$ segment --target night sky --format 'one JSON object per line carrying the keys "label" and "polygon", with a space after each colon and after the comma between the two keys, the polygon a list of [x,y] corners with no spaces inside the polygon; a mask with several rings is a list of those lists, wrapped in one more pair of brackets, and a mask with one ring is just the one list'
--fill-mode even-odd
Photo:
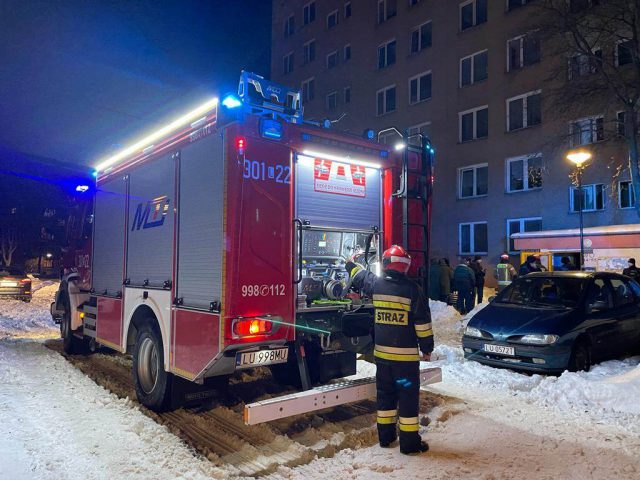
{"label": "night sky", "polygon": [[0,152],[5,159],[7,149],[73,164],[93,165],[101,158],[221,91],[235,90],[239,73],[243,68],[268,76],[271,16],[271,2],[266,0],[138,0],[134,1],[62,0],[35,1],[1,0],[0,5]]}

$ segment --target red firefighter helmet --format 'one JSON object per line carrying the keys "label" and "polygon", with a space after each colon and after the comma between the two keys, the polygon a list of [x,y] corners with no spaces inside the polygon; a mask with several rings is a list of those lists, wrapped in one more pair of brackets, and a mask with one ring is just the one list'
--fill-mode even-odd
{"label": "red firefighter helmet", "polygon": [[383,253],[382,260],[382,265],[385,272],[391,271],[403,274],[407,273],[411,264],[411,257],[403,247],[397,245],[393,245]]}

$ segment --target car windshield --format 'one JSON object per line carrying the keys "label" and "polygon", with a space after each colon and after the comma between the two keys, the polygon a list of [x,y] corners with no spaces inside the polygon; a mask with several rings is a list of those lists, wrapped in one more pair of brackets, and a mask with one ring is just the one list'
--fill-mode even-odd
{"label": "car windshield", "polygon": [[11,276],[22,276],[25,274],[24,273],[21,269],[14,267],[0,266],[0,277]]}
{"label": "car windshield", "polygon": [[540,277],[516,279],[511,285],[500,293],[495,300],[497,303],[505,303],[516,304],[534,307],[565,308],[572,308],[576,307],[583,293],[585,282],[584,278]]}

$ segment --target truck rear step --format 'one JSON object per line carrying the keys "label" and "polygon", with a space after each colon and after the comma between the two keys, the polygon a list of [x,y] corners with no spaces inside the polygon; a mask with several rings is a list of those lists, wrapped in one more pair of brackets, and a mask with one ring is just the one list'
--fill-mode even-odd
{"label": "truck rear step", "polygon": [[[345,404],[365,400],[376,396],[376,382],[375,377],[367,377],[318,387],[308,390],[245,405],[244,414],[244,422],[248,425],[254,425],[278,419],[312,412]],[[442,378],[441,367],[422,369],[420,373],[421,386],[440,382]]]}

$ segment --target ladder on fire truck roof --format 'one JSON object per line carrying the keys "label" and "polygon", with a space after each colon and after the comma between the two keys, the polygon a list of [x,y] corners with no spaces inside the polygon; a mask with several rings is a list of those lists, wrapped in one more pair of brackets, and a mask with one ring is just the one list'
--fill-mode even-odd
{"label": "ladder on fire truck roof", "polygon": [[[404,248],[419,262],[417,272],[417,280],[421,285],[425,294],[428,294],[429,284],[429,270],[431,215],[431,205],[433,182],[433,166],[434,150],[428,137],[419,133],[411,136],[405,135],[406,145],[404,152],[400,188],[395,196],[402,199],[402,238]],[[409,140],[418,137],[421,145],[412,145]],[[411,162],[412,152],[417,157],[417,161]],[[418,245],[414,244],[419,237]]]}

